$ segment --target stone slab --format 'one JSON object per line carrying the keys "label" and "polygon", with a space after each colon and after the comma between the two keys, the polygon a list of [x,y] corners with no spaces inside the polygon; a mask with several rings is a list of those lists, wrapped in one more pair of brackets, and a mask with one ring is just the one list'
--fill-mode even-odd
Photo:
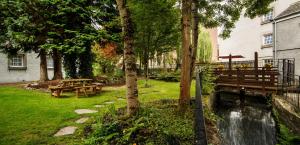
{"label": "stone slab", "polygon": [[76,122],[76,123],[81,124],[82,124],[89,120],[89,117],[85,117],[78,119]]}
{"label": "stone slab", "polygon": [[104,105],[96,105],[93,107],[100,108],[104,107]]}
{"label": "stone slab", "polygon": [[108,101],[110,102],[105,102],[105,104],[113,104],[115,102],[112,101]]}
{"label": "stone slab", "polygon": [[69,135],[74,134],[77,128],[78,127],[71,126],[67,126],[69,127],[65,127],[61,129],[54,135],[55,137]]}
{"label": "stone slab", "polygon": [[95,110],[85,109],[78,109],[74,111],[78,114],[87,114],[99,112]]}

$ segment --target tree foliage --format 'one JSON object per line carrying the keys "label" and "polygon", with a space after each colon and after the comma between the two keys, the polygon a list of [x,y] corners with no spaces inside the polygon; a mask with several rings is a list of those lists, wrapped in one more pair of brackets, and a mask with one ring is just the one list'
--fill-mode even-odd
{"label": "tree foliage", "polygon": [[242,14],[247,17],[252,18],[256,17],[256,16],[264,14],[271,10],[269,6],[270,3],[274,1],[275,0],[231,0],[227,1],[221,0],[198,0],[198,11],[200,19],[200,23],[205,27],[207,28],[211,28],[221,26],[222,28],[222,33],[219,35],[224,38],[228,38],[229,37],[232,30],[235,26],[235,22],[237,22]]}
{"label": "tree foliage", "polygon": [[132,12],[132,17],[134,25],[136,30],[134,35],[135,41],[135,50],[141,59],[144,66],[148,68],[148,63],[149,59],[153,59],[160,56],[164,53],[174,50],[179,46],[180,31],[179,22],[179,10],[174,6],[176,1],[174,0],[131,0],[129,5]]}
{"label": "tree foliage", "polygon": [[199,43],[197,50],[197,58],[196,60],[200,62],[209,62],[211,61],[212,53],[212,41],[211,41],[209,32],[204,28],[202,27],[204,26],[198,26],[200,27],[199,30],[198,45]]}
{"label": "tree foliage", "polygon": [[95,74],[99,74],[99,70],[100,72],[101,70],[102,74],[108,74],[106,73],[112,74],[120,57],[117,54],[117,49],[118,47],[116,43],[110,42],[102,42],[102,44],[101,45],[97,43],[92,48],[92,52],[94,53],[95,57],[95,62],[94,66],[98,69],[95,73]]}
{"label": "tree foliage", "polygon": [[[94,41],[109,36],[110,39],[119,40],[120,27],[115,2],[110,0],[68,0],[64,1],[58,0],[18,0],[12,1],[8,0],[0,2],[0,17],[1,23],[0,46],[2,51],[12,54],[21,51],[33,51],[38,52],[42,49],[48,53],[50,53],[54,50],[63,54],[65,70],[72,77],[76,76],[81,77],[91,77],[92,61],[91,46]],[[67,70],[73,67],[77,67],[79,71],[75,73],[74,70]],[[74,58],[70,60],[65,60],[72,57]]]}

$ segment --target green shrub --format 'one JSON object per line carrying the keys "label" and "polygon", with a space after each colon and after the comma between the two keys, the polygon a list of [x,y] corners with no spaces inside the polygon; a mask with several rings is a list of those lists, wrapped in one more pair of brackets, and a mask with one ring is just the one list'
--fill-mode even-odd
{"label": "green shrub", "polygon": [[164,145],[183,144],[184,145],[193,144],[193,139],[194,135],[193,130],[193,114],[191,111],[186,113],[186,115],[179,115],[177,109],[177,105],[173,104],[177,101],[164,101],[166,102],[155,103],[149,104],[145,106],[142,106],[136,116],[128,117],[124,117],[122,113],[118,113],[123,111],[111,111],[105,114],[100,120],[94,128],[94,131],[89,138],[85,140],[85,144],[88,145],[102,144],[104,145],[113,144],[117,145],[140,144],[155,145],[159,144]]}
{"label": "green shrub", "polygon": [[169,82],[180,82],[180,72],[178,71],[174,72],[166,72],[156,73],[158,74],[151,76],[153,77],[149,77],[152,79],[164,81]]}

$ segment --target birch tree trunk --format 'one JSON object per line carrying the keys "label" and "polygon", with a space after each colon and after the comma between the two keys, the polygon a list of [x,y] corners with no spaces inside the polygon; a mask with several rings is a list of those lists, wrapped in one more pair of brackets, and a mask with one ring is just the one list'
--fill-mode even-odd
{"label": "birch tree trunk", "polygon": [[118,9],[120,14],[122,27],[124,43],[124,47],[125,67],[126,80],[127,94],[127,113],[128,115],[132,115],[136,113],[139,107],[138,94],[137,83],[136,62],[135,53],[134,55],[133,46],[133,36],[134,30],[133,32],[133,27],[130,15],[130,13],[126,4],[125,0],[116,0]]}
{"label": "birch tree trunk", "polygon": [[180,110],[184,112],[188,106],[190,101],[190,83],[191,75],[190,77],[191,63],[192,52],[191,41],[191,10],[192,0],[182,0],[182,57],[181,76],[180,87],[180,91],[179,106]]}
{"label": "birch tree trunk", "polygon": [[40,60],[40,81],[42,82],[50,80],[48,78],[47,65],[47,61],[46,57],[47,57],[45,50],[41,49],[40,50],[40,54],[39,52]]}

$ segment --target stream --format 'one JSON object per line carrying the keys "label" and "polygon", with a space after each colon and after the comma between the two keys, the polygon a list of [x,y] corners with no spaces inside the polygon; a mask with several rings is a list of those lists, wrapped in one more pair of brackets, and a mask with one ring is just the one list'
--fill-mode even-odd
{"label": "stream", "polygon": [[217,113],[222,119],[218,122],[218,126],[223,139],[222,145],[276,145],[276,135],[275,122],[272,117],[271,111],[267,109],[261,104],[260,105],[254,104],[254,105],[248,102],[243,108],[238,105],[234,105],[235,103],[228,104],[222,107],[218,107]]}

